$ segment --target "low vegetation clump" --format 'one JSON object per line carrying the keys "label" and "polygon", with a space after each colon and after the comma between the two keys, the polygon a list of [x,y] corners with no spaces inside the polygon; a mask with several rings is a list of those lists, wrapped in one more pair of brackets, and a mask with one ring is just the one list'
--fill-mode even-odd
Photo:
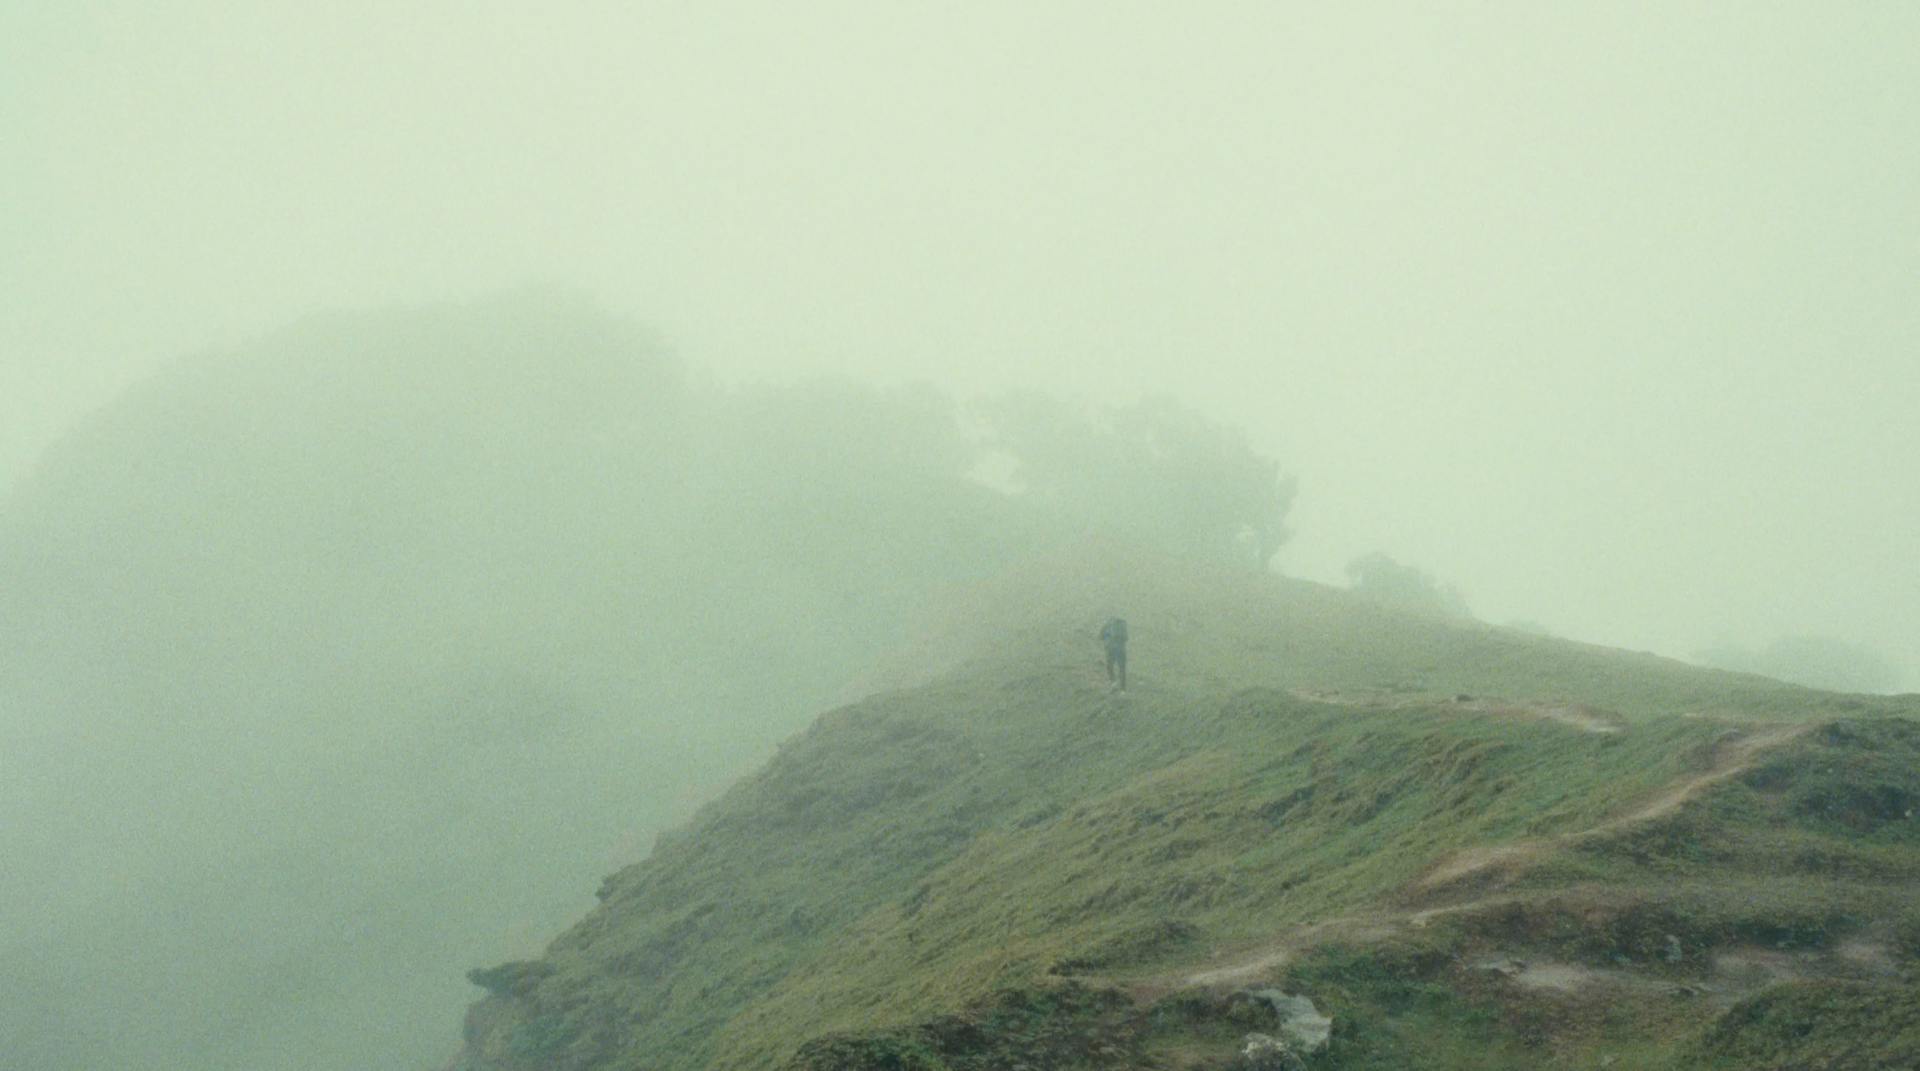
{"label": "low vegetation clump", "polygon": [[1693,1066],[1706,1071],[1842,1071],[1920,1067],[1920,987],[1913,984],[1875,985],[1854,981],[1823,980],[1786,983],[1740,1003],[1727,1013],[1692,1050]]}
{"label": "low vegetation clump", "polygon": [[1047,989],[1008,989],[959,1013],[938,1017],[914,1026],[881,1031],[826,1036],[807,1043],[785,1066],[786,1071],[998,1071],[1005,1068],[1128,1068],[1139,1058],[1140,1027],[1130,1001],[1118,992],[1068,984]]}

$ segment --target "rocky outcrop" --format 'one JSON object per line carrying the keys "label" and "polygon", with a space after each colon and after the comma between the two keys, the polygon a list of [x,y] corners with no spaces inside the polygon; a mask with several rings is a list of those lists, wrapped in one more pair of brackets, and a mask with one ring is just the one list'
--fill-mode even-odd
{"label": "rocky outcrop", "polygon": [[1247,1035],[1244,1040],[1240,1056],[1240,1066],[1247,1071],[1302,1071],[1305,1065],[1299,1056],[1283,1041],[1266,1034],[1255,1033]]}
{"label": "rocky outcrop", "polygon": [[1309,1055],[1324,1052],[1328,1046],[1331,1034],[1332,1020],[1321,1013],[1309,997],[1288,994],[1278,989],[1245,990],[1243,994],[1248,1000],[1270,1008],[1277,1020],[1276,1025],[1290,1050]]}

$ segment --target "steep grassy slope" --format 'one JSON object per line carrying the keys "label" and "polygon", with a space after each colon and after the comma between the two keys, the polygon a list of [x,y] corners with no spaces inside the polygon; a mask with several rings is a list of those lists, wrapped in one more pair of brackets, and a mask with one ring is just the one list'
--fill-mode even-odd
{"label": "steep grassy slope", "polygon": [[[1920,874],[1920,773],[1913,701],[1845,697],[1489,628],[1397,616],[1320,587],[1238,575],[1196,575],[1133,559],[1106,577],[1067,567],[1022,575],[987,593],[922,656],[930,681],[832,712],[639,864],[607,880],[600,907],[535,961],[475,973],[492,995],[472,1010],[460,1069],[619,1068],[1205,1066],[1226,1058],[1251,1021],[1235,989],[1276,980],[1323,1001],[1340,1021],[1331,1066],[1391,1066],[1416,1044],[1430,1067],[1533,1067],[1547,1051],[1579,1064],[1623,1031],[1652,1039],[1643,1057],[1734,1058],[1753,1033],[1703,1034],[1724,1009],[1703,1000],[1676,1014],[1665,991],[1749,945],[1825,958],[1782,966],[1780,977],[1841,977],[1839,943],[1853,938],[1886,973],[1856,983],[1883,987],[1911,962],[1901,921],[1901,898]],[[1105,691],[1087,637],[1111,607],[1134,623],[1136,689],[1124,698]],[[1626,1018],[1610,1029],[1579,1010],[1601,992]],[[1520,951],[1555,969],[1512,967]]]}

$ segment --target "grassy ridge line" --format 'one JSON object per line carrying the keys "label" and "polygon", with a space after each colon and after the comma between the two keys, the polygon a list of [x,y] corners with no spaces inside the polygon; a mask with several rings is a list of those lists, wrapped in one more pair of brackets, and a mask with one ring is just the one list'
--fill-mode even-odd
{"label": "grassy ridge line", "polygon": [[[1544,1066],[1783,1071],[1920,1066],[1915,999],[1920,978],[1920,911],[1910,901],[1920,870],[1920,826],[1910,819],[1920,796],[1920,720],[1877,718],[1832,721],[1801,733],[1754,732],[1715,742],[1708,771],[1688,773],[1679,783],[1704,786],[1674,807],[1635,803],[1628,815],[1555,842],[1553,851],[1594,864],[1579,882],[1546,880],[1553,863],[1437,913],[1397,902],[1269,936],[1254,963],[1195,973],[1193,934],[1158,929],[1147,940],[1106,946],[1123,961],[1092,988],[1012,980],[958,1014],[887,1027],[868,1023],[806,1044],[792,1071],[985,1071],[1012,1066],[1137,1067],[1214,1071],[1231,1063],[1241,1038],[1261,1020],[1232,990],[1265,983],[1313,996],[1342,1023],[1336,1048],[1313,1065],[1348,1071],[1398,1071],[1409,1066],[1524,1071]],[[1147,973],[1126,968],[1135,957],[1166,960]]]}
{"label": "grassy ridge line", "polygon": [[[1435,860],[1466,846],[1502,839],[1563,832],[1630,805],[1681,774],[1688,755],[1722,727],[1680,719],[1620,737],[1581,733],[1551,723],[1459,713],[1444,707],[1360,710],[1312,704],[1272,691],[1247,693],[1221,705],[1152,690],[1118,705],[1091,694],[1034,728],[1023,751],[1039,758],[992,773],[988,790],[1015,792],[1021,783],[1067,786],[1067,791],[1030,793],[1031,809],[1011,825],[984,833],[901,898],[876,906],[835,946],[726,1025],[714,1068],[774,1066],[807,1031],[848,1030],[920,1016],[1047,976],[1174,956],[1203,960],[1314,920],[1351,912],[1412,881]],[[1109,733],[1132,746],[1103,748],[1096,738]]]}
{"label": "grassy ridge line", "polygon": [[[1314,585],[1136,562],[1108,577],[1047,568],[1013,576],[955,614],[917,672],[935,681],[829,713],[642,862],[606,882],[603,906],[553,944],[546,958],[475,1010],[460,1067],[504,1071],[539,1068],[763,1066],[830,1025],[868,1026],[951,1008],[998,984],[1064,963],[1146,957],[1259,939],[1276,927],[1379,897],[1462,844],[1563,832],[1627,805],[1674,777],[1722,725],[1672,715],[1705,710],[1736,718],[1811,717],[1864,702],[1642,656],[1485,628],[1403,617]],[[1460,706],[1455,691],[1600,706],[1628,731],[1605,735]],[[1090,631],[1117,609],[1135,622],[1136,695],[1116,703],[1101,688]],[[1291,691],[1379,690],[1399,697],[1391,708],[1307,702]]]}
{"label": "grassy ridge line", "polygon": [[[972,662],[1066,672],[1096,666],[1098,655],[1090,635],[1107,615],[1128,616],[1134,635],[1133,656],[1138,676],[1217,695],[1257,686],[1312,690],[1365,690],[1406,696],[1451,697],[1459,694],[1557,700],[1601,708],[1630,723],[1648,717],[1693,713],[1749,720],[1804,721],[1897,705],[1900,700],[1836,695],[1753,675],[1708,669],[1654,655],[1528,633],[1477,622],[1410,615],[1317,583],[1227,569],[1209,569],[1103,545],[1023,565],[952,598],[918,629],[914,640],[874,681],[916,688]],[[1920,697],[1905,709],[1920,710]]]}

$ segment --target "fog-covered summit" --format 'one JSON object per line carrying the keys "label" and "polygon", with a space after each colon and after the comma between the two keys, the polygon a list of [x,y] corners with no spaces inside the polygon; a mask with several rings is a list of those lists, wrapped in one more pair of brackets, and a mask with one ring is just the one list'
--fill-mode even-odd
{"label": "fog-covered summit", "polygon": [[[272,1066],[257,1037],[315,1037],[299,1067],[334,1066],[415,1049],[459,996],[458,967],[480,947],[514,948],[565,920],[588,876],[626,855],[823,705],[863,688],[940,620],[955,593],[1019,560],[1098,535],[1256,566],[1247,533],[1284,522],[1291,486],[1233,432],[1166,400],[1115,411],[1037,396],[975,405],[928,388],[873,388],[827,379],[727,387],[669,355],[647,333],[568,294],[529,292],[483,301],[314,317],[231,350],[184,358],[74,429],[0,508],[0,695],[14,776],[0,790],[15,822],[1,835],[20,860],[3,893],[29,920],[7,947],[38,965],[24,984],[40,993],[93,993],[131,1025],[90,1043],[77,1001],[9,1002],[10,1027],[36,1038],[35,1067],[93,1066],[141,1049],[207,1068]],[[235,1026],[209,1035],[185,1027],[218,1006]],[[992,455],[1015,485],[992,488],[978,474]],[[178,945],[149,924],[157,916],[199,936]],[[320,1038],[321,1024],[345,1017],[367,1028]]]}

